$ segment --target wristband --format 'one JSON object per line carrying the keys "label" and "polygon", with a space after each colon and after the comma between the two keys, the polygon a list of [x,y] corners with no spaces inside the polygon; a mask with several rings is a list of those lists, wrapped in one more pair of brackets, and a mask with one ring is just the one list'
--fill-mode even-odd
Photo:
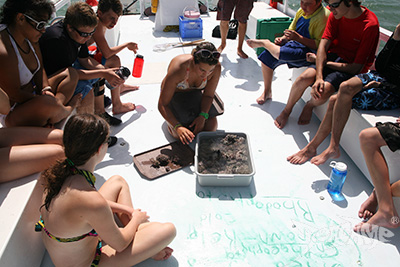
{"label": "wristband", "polygon": [[204,112],[200,112],[199,115],[199,116],[203,116],[206,120],[207,119],[209,118],[209,114]]}
{"label": "wristband", "polygon": [[52,89],[50,86],[47,86],[45,87],[41,90],[41,92],[50,91],[51,93]]}
{"label": "wristband", "polygon": [[172,128],[176,131],[177,128],[182,126],[182,124],[180,123],[178,123]]}

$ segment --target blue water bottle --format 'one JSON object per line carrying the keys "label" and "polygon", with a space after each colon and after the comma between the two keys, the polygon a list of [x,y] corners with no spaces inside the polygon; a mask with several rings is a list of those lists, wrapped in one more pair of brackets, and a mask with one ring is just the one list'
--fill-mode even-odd
{"label": "blue water bottle", "polygon": [[346,178],[347,172],[347,166],[345,163],[332,161],[329,166],[333,168],[332,169],[330,176],[330,180],[327,187],[328,192],[332,195],[340,195],[341,193],[342,188]]}

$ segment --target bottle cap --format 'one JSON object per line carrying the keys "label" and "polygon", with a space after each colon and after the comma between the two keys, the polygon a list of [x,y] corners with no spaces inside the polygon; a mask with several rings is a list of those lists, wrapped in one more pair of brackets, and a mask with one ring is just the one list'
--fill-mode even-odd
{"label": "bottle cap", "polygon": [[345,172],[347,170],[347,166],[346,164],[342,162],[337,162],[333,161],[330,163],[330,167],[334,168],[339,171],[341,172]]}
{"label": "bottle cap", "polygon": [[143,59],[144,58],[143,55],[138,54],[137,53],[136,58],[140,58]]}

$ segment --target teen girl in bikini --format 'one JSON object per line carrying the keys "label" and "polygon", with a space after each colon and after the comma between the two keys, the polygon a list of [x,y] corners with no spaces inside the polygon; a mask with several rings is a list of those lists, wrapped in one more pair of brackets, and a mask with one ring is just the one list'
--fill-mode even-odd
{"label": "teen girl in bikini", "polygon": [[[43,177],[45,182],[44,203],[41,209],[41,217],[36,226],[37,231],[42,230],[42,239],[55,266],[64,266],[67,262],[69,266],[132,266],[151,257],[157,260],[169,259],[173,250],[166,246],[174,239],[176,232],[174,225],[170,223],[148,222],[149,216],[143,211],[133,208],[129,188],[125,180],[117,175],[113,176],[104,183],[98,191],[95,187],[96,178],[93,174],[96,165],[102,161],[108,148],[109,126],[104,120],[95,115],[86,114],[72,116],[66,124],[63,137],[66,159],[59,162],[50,169],[44,172]],[[116,213],[123,227],[119,227],[113,218]]]}

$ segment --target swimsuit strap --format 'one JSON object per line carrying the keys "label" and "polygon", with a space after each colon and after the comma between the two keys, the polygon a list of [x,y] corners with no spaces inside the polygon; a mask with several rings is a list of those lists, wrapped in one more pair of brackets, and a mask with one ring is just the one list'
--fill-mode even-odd
{"label": "swimsuit strap", "polygon": [[63,238],[57,237],[51,234],[45,227],[44,222],[41,216],[39,221],[35,224],[35,231],[37,232],[41,232],[39,231],[44,230],[47,235],[52,239],[62,243],[73,242],[81,240],[87,237],[88,236],[98,236],[97,232],[93,229],[88,233],[84,234],[80,236],[69,238]]}
{"label": "swimsuit strap", "polygon": [[94,188],[95,188],[96,177],[94,176],[92,172],[76,168],[75,164],[69,159],[67,158],[66,160],[69,165],[70,165],[71,169],[74,174],[79,174],[85,177],[89,184]]}

